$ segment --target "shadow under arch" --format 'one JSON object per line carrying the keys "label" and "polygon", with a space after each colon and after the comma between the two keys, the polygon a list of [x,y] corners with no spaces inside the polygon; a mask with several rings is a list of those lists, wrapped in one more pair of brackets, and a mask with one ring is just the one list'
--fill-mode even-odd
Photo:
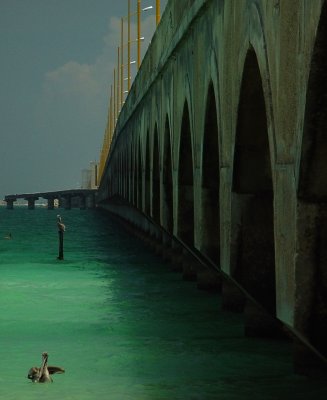
{"label": "shadow under arch", "polygon": [[150,137],[149,130],[147,130],[146,140],[145,161],[145,172],[144,193],[144,202],[145,200],[144,207],[144,211],[149,217],[150,215]]}
{"label": "shadow under arch", "polygon": [[159,153],[159,149],[158,134],[157,123],[155,126],[153,140],[153,157],[152,180],[152,215],[154,220],[160,225],[160,176]]}
{"label": "shadow under arch", "polygon": [[128,145],[127,164],[127,170],[128,174],[127,183],[127,198],[129,203],[133,204],[133,157],[133,147],[132,140],[129,146]]}
{"label": "shadow under arch", "polygon": [[132,155],[131,161],[132,171],[132,189],[131,187],[132,193],[132,203],[136,208],[137,206],[137,161],[138,149],[136,145],[135,146],[135,141],[133,142]]}
{"label": "shadow under arch", "polygon": [[217,120],[216,102],[213,84],[211,81],[208,90],[205,117],[202,156],[202,191],[201,195],[202,211],[202,228],[201,251],[211,259],[214,263],[219,265],[220,253],[220,220],[219,215],[220,211],[219,202],[219,190],[220,186],[219,167],[218,127]]}
{"label": "shadow under arch", "polygon": [[173,233],[173,189],[172,166],[172,160],[171,153],[172,155],[170,129],[169,120],[167,114],[165,122],[163,158],[163,178],[162,189],[163,193],[162,198],[163,203],[162,206],[162,225],[166,228],[168,232]]}
{"label": "shadow under arch", "polygon": [[189,110],[187,101],[184,102],[180,139],[179,154],[178,179],[178,226],[177,224],[178,232],[178,237],[188,245],[194,248],[194,203],[193,180],[193,167],[192,146],[190,125]]}
{"label": "shadow under arch", "polygon": [[249,293],[274,316],[276,312],[275,263],[273,205],[273,186],[267,124],[266,108],[260,71],[255,51],[250,47],[245,60],[240,94],[234,156],[232,195],[232,238],[231,261],[232,275]]}
{"label": "shadow under arch", "polygon": [[296,260],[296,298],[295,325],[325,357],[327,356],[327,344],[326,340],[327,324],[327,253],[326,249],[327,237],[327,91],[327,2],[325,1],[322,10],[317,31],[316,39],[312,56],[306,98],[306,102],[298,192],[297,227],[297,248],[298,252]]}
{"label": "shadow under arch", "polygon": [[138,141],[137,152],[137,192],[136,201],[138,209],[142,210],[142,194],[143,190],[142,173],[143,168],[142,167],[141,147],[140,141]]}

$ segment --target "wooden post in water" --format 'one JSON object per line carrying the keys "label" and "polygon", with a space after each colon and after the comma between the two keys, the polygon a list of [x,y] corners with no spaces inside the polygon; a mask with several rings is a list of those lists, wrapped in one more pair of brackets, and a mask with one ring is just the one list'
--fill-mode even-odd
{"label": "wooden post in water", "polygon": [[63,242],[65,227],[66,226],[62,223],[61,216],[59,215],[57,215],[57,223],[59,239],[59,254],[57,258],[57,259],[62,260],[64,259]]}

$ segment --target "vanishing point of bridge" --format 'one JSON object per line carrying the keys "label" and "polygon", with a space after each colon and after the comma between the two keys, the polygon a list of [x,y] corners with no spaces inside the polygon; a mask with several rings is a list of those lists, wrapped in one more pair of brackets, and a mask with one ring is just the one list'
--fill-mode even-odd
{"label": "vanishing point of bridge", "polygon": [[[326,367],[327,344],[327,95],[327,0],[170,0],[113,130],[116,121],[108,120],[103,152],[106,156],[98,192],[98,205],[118,215],[155,244],[157,249],[179,267],[186,279],[196,279],[200,287],[214,285],[220,288],[224,307],[244,312],[246,334],[261,336],[277,335],[281,332],[273,321],[279,322],[294,334],[294,366],[301,372],[323,363]],[[208,260],[207,266],[189,257],[186,248]]]}

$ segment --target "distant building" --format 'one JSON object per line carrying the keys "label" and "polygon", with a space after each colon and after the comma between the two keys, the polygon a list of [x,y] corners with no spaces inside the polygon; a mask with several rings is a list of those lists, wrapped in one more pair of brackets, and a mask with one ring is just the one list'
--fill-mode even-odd
{"label": "distant building", "polygon": [[97,189],[98,187],[98,163],[94,161],[92,161],[89,168],[87,169],[83,169],[82,172],[82,183],[81,188],[84,189]]}
{"label": "distant building", "polygon": [[90,163],[91,175],[91,189],[97,189],[98,187],[98,163],[94,161]]}

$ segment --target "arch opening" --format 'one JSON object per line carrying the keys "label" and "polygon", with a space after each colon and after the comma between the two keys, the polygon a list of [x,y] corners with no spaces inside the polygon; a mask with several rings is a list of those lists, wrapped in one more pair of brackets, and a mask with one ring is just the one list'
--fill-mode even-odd
{"label": "arch opening", "polygon": [[201,195],[202,211],[202,229],[201,248],[202,252],[208,256],[214,263],[219,264],[220,252],[220,243],[219,190],[220,183],[219,174],[219,159],[218,136],[217,114],[216,109],[216,103],[213,85],[212,82],[209,87],[207,99],[205,119],[204,134],[202,156],[202,191]]}
{"label": "arch opening", "polygon": [[159,154],[158,133],[157,126],[156,124],[154,132],[153,155],[152,181],[152,215],[154,220],[160,225],[160,173],[159,158]]}
{"label": "arch opening", "polygon": [[276,311],[275,259],[274,238],[273,191],[272,176],[265,101],[264,96],[260,71],[255,52],[251,47],[246,57],[241,87],[239,104],[234,156],[232,196],[232,238],[231,261],[232,273],[235,278],[247,291],[273,315]]}
{"label": "arch opening", "polygon": [[144,196],[144,202],[145,200],[144,207],[144,212],[148,215],[150,215],[150,142],[149,131],[147,131],[146,147],[145,158],[145,175]]}
{"label": "arch opening", "polygon": [[171,150],[170,129],[168,116],[166,116],[165,128],[164,139],[164,144],[163,167],[163,194],[162,198],[163,204],[162,216],[163,220],[162,222],[164,227],[169,231],[167,232],[173,233],[173,189],[172,166]]}
{"label": "arch opening", "polygon": [[194,203],[193,180],[193,169],[192,146],[190,125],[189,112],[187,102],[185,101],[182,120],[180,141],[179,156],[178,181],[178,236],[189,246],[194,247]]}
{"label": "arch opening", "polygon": [[141,149],[140,142],[138,145],[138,149],[137,154],[138,152],[137,159],[137,206],[141,211],[142,209],[142,193],[143,189],[142,174],[142,166]]}
{"label": "arch opening", "polygon": [[129,203],[133,204],[133,148],[132,143],[128,148],[127,167],[128,174],[127,189],[127,198],[129,202]]}
{"label": "arch opening", "polygon": [[132,180],[132,204],[135,206],[137,206],[137,146],[134,145],[133,147],[132,156]]}

